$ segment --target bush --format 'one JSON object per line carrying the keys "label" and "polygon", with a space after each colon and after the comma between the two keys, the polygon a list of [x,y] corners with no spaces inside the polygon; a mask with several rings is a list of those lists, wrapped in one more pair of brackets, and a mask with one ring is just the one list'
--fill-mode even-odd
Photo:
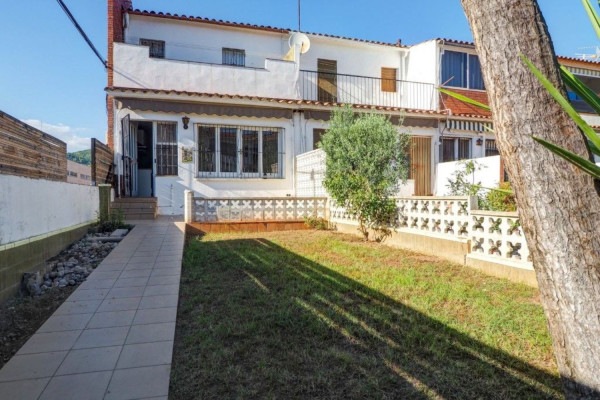
{"label": "bush", "polygon": [[[516,211],[516,204],[514,194],[511,194],[495,190],[490,190],[486,196],[486,202],[489,210],[496,211]],[[504,182],[499,184],[499,189],[512,191],[511,187],[510,182]]]}
{"label": "bush", "polygon": [[329,223],[326,219],[318,217],[305,217],[304,220],[305,223],[309,228],[319,230],[329,230]]}
{"label": "bush", "polygon": [[108,214],[99,214],[98,218],[98,222],[97,226],[98,232],[111,232],[117,229],[130,228],[131,226],[125,223],[123,210],[118,209],[114,209]]}
{"label": "bush", "polygon": [[408,151],[410,138],[407,134],[399,132],[386,116],[378,114],[355,114],[351,107],[347,106],[333,111],[330,126],[322,139],[321,146],[326,154],[326,171],[323,183],[333,200],[357,218],[359,222],[359,229],[366,240],[369,236],[369,232],[373,231],[377,241],[382,240],[391,233],[390,224],[394,218],[397,210],[392,196],[396,194],[400,184],[406,182],[409,169]]}

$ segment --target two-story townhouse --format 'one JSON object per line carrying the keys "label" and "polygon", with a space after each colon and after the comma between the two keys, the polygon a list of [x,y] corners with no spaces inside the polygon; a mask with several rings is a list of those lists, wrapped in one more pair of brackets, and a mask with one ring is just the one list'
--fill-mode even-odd
{"label": "two-story townhouse", "polygon": [[128,0],[108,0],[108,85],[107,90],[108,129],[107,142],[114,149],[118,180],[117,191],[120,196],[157,197],[160,214],[182,214],[185,188],[203,197],[282,197],[295,195],[295,156],[313,150],[327,126],[331,110],[342,104],[351,104],[357,111],[385,113],[412,136],[410,181],[400,192],[405,195],[427,195],[432,193],[436,164],[440,162],[496,154],[493,135],[485,129],[491,125],[490,114],[437,94],[437,86],[449,87],[482,101],[487,102],[477,56],[471,43],[437,39],[410,46],[304,32],[311,46],[303,53],[289,44],[299,36],[292,30],[136,10]]}

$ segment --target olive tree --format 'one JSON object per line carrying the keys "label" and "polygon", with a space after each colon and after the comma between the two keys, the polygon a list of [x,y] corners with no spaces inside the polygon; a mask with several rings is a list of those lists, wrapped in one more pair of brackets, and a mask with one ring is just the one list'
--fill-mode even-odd
{"label": "olive tree", "polygon": [[394,218],[396,211],[395,202],[392,197],[397,193],[399,185],[404,184],[408,176],[409,166],[408,152],[410,137],[405,133],[399,133],[397,129],[386,116],[378,114],[357,114],[348,106],[333,111],[329,127],[320,144],[326,154],[326,172],[323,184],[336,204],[345,208],[358,219],[360,231],[367,240],[370,231],[374,232],[375,240],[380,241],[390,234],[390,223]]}

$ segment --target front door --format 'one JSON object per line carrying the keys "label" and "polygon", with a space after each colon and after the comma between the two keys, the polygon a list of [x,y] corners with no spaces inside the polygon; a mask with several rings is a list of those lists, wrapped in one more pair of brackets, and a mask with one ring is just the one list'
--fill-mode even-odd
{"label": "front door", "polygon": [[411,144],[410,158],[411,164],[411,176],[414,181],[414,196],[426,196],[431,195],[431,137],[411,137]]}

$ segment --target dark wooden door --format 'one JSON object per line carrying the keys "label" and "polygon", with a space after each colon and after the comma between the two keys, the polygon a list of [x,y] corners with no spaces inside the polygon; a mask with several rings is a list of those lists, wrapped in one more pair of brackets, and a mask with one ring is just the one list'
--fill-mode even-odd
{"label": "dark wooden door", "polygon": [[318,101],[335,103],[337,100],[337,61],[335,60],[318,59],[317,63],[318,81]]}

